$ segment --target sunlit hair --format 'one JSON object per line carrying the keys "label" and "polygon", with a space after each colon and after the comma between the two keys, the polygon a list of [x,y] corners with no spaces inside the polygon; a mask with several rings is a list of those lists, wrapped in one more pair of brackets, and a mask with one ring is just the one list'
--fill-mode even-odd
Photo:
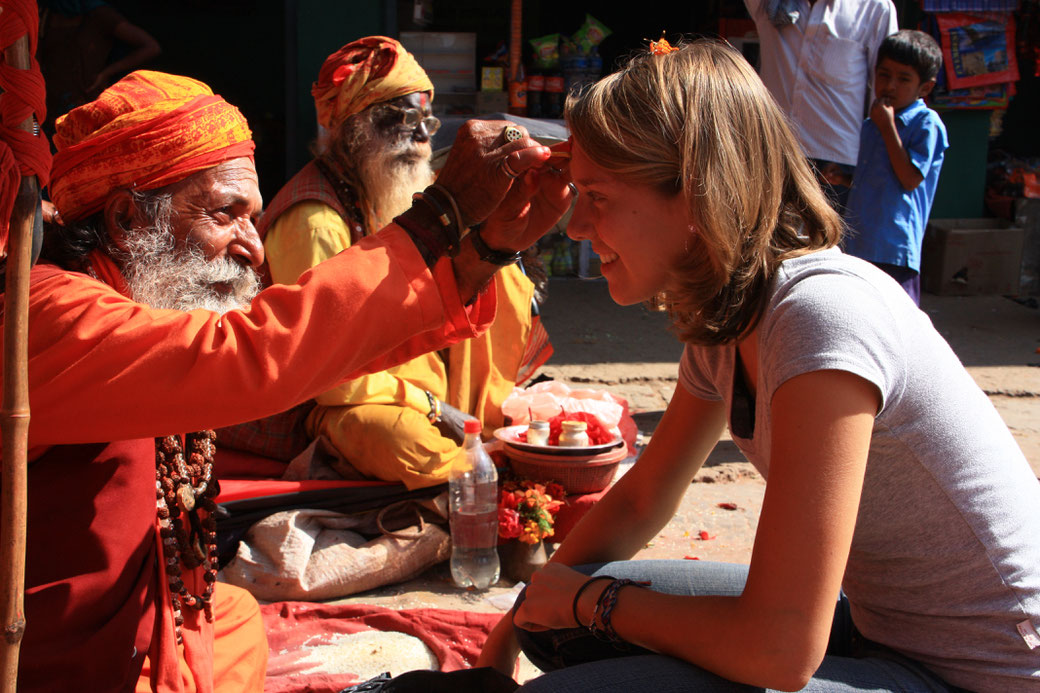
{"label": "sunlit hair", "polygon": [[689,208],[691,230],[688,253],[671,274],[661,303],[669,310],[675,330],[684,342],[710,345],[734,341],[754,328],[768,298],[768,288],[782,260],[838,244],[843,223],[827,202],[785,118],[750,65],[738,52],[720,41],[698,40],[665,55],[642,54],[632,58],[626,67],[567,99],[565,115],[571,134],[588,158],[626,183],[648,186],[665,195],[683,195]]}

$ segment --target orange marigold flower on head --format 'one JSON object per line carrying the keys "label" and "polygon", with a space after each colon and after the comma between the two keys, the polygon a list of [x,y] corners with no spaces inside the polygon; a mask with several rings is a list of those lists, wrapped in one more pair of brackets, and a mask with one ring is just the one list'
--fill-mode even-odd
{"label": "orange marigold flower on head", "polygon": [[663,30],[661,37],[658,41],[649,40],[650,53],[654,55],[663,55],[680,50],[679,46],[672,46],[665,38],[665,33]]}

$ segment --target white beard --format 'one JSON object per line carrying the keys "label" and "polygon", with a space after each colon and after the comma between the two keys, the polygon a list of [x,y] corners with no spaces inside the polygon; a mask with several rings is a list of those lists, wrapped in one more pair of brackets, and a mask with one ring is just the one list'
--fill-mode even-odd
{"label": "white beard", "polygon": [[412,206],[412,193],[422,190],[433,182],[434,176],[430,164],[431,148],[429,143],[417,143],[409,136],[390,143],[384,138],[373,135],[355,155],[359,163],[358,171],[372,212],[369,221],[369,232],[373,233],[385,227],[397,216]]}
{"label": "white beard", "polygon": [[247,308],[260,289],[260,279],[253,269],[228,258],[207,259],[202,252],[194,248],[176,249],[174,235],[159,222],[156,226],[136,231],[126,242],[126,258],[122,264],[122,273],[128,285],[132,299],[158,309],[173,309],[185,311],[203,309],[223,314],[231,310]]}

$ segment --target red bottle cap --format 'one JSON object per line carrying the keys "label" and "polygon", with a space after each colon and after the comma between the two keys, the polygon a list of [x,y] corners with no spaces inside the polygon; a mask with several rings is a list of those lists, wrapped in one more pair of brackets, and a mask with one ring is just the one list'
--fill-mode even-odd
{"label": "red bottle cap", "polygon": [[482,425],[480,421],[476,419],[466,419],[464,423],[464,433],[467,434],[473,433],[476,434],[480,434],[482,431]]}

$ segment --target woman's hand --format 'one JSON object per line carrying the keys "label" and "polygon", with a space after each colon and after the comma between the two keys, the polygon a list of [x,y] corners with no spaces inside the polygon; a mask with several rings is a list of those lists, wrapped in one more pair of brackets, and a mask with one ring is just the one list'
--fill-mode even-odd
{"label": "woman's hand", "polygon": [[480,667],[491,667],[503,674],[515,678],[518,667],[518,657],[520,649],[514,633],[513,624],[514,611],[511,610],[502,617],[492,630],[484,644],[475,666]]}
{"label": "woman's hand", "polygon": [[[516,611],[514,618],[515,625],[529,631],[555,630],[580,627],[575,621],[572,604],[578,589],[590,578],[562,564],[551,562],[533,574],[526,590],[524,601]],[[600,593],[609,584],[609,580],[602,580],[600,586],[593,585],[581,595],[582,602],[579,606],[579,614],[590,615]]]}
{"label": "woman's hand", "polygon": [[[446,162],[437,177],[437,183],[447,189],[456,199],[465,226],[472,226],[486,219],[500,205],[516,179],[515,173],[521,175],[529,169],[545,162],[550,156],[549,148],[541,145],[527,135],[526,131],[507,121],[468,120],[460,128]],[[506,126],[519,129],[522,136],[514,141],[508,140],[505,135]],[[519,247],[519,243],[511,243],[502,247]]]}

